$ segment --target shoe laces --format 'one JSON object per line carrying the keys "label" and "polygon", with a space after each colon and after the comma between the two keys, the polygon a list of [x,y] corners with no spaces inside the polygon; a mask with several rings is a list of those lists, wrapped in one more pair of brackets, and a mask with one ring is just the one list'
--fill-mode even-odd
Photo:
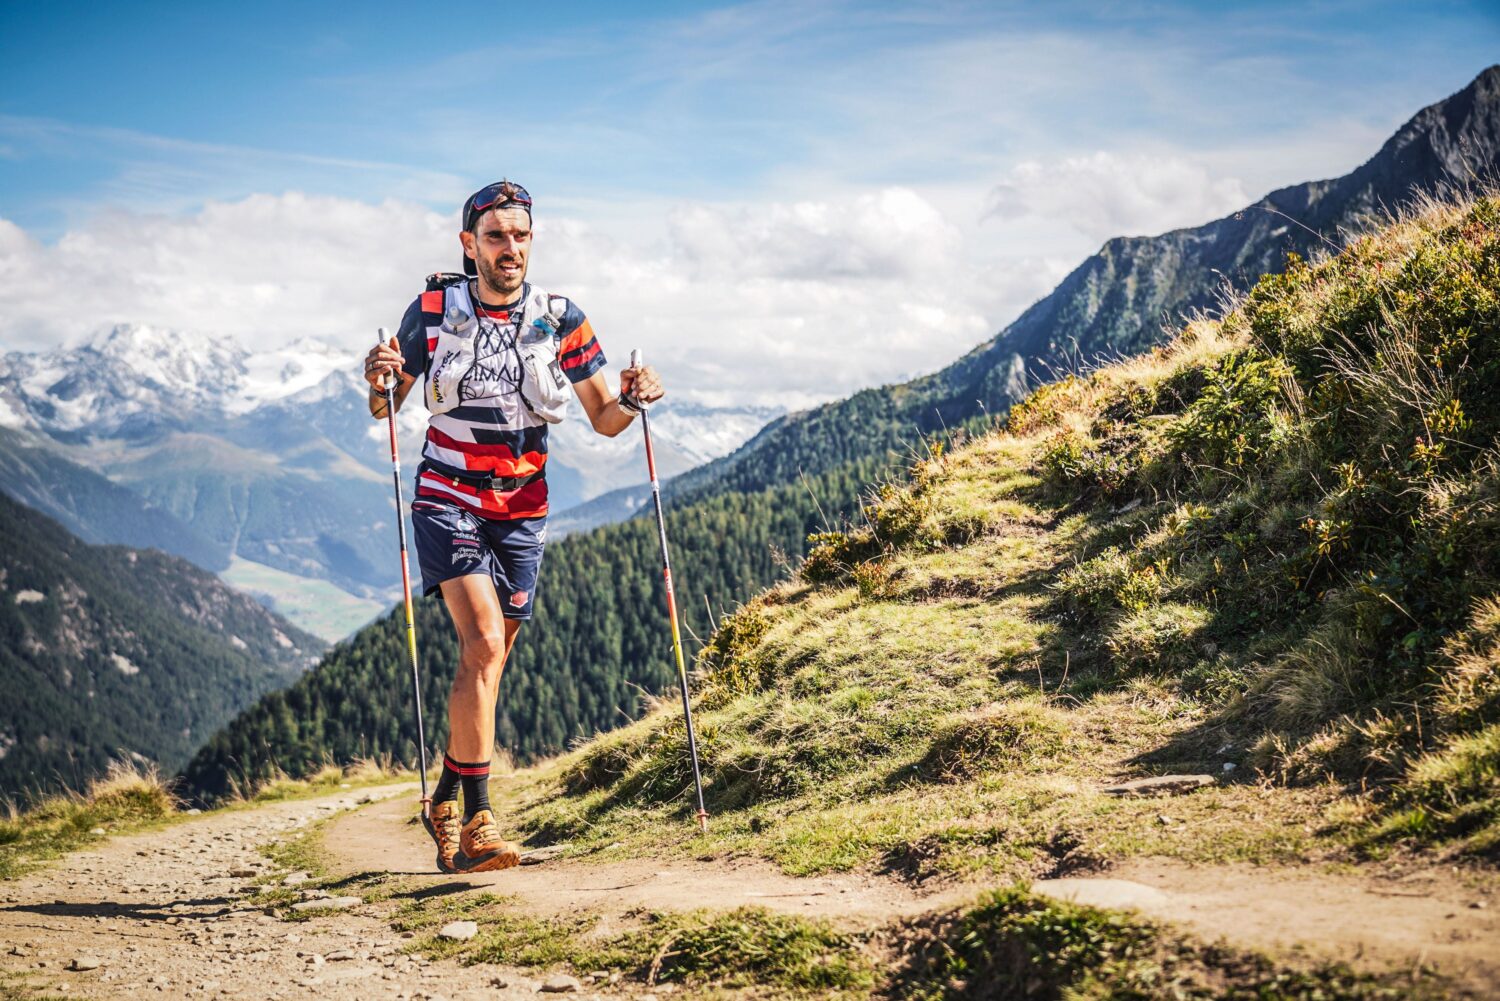
{"label": "shoe laces", "polygon": [[479,844],[501,841],[500,834],[491,814],[486,814],[474,828],[471,834],[472,841]]}
{"label": "shoe laces", "polygon": [[460,835],[461,823],[457,811],[445,811],[441,813],[431,812],[430,818],[435,828],[446,843],[456,841]]}

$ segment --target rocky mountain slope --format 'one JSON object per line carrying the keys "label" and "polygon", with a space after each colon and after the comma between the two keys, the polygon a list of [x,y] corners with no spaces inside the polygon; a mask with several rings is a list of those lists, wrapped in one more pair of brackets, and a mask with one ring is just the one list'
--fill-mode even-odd
{"label": "rocky mountain slope", "polygon": [[324,645],[204,570],[160,551],[85,544],[50,518],[0,496],[0,697],[0,795],[11,797],[60,788],[79,788],[115,759],[156,762],[168,770],[179,766],[203,740],[259,696],[288,684],[315,663]]}
{"label": "rocky mountain slope", "polygon": [[668,493],[685,501],[725,489],[754,490],[866,456],[901,456],[915,438],[1002,413],[1039,380],[1162,343],[1181,318],[1196,311],[1213,311],[1224,296],[1246,289],[1263,274],[1280,272],[1288,254],[1308,255],[1339,249],[1414,197],[1500,176],[1500,66],[1491,66],[1459,92],[1416,113],[1367,162],[1340,178],[1289,185],[1220,220],[1155,236],[1113,238],[999,334],[939,372],[908,383],[876,389],[774,422],[734,453],[678,479]]}

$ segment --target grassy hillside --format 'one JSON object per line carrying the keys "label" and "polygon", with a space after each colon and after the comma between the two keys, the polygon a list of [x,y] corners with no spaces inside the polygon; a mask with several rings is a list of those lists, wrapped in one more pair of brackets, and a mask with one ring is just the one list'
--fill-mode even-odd
{"label": "grassy hillside", "polygon": [[[1223,321],[1194,321],[1150,354],[1044,386],[1011,411],[1007,426],[917,463],[909,481],[880,488],[855,527],[818,536],[799,577],[762,593],[722,623],[698,660],[697,718],[713,828],[708,841],[683,839],[691,797],[680,714],[671,703],[519,780],[508,791],[512,821],[538,839],[568,840],[583,853],[758,853],[798,874],[870,866],[913,875],[984,872],[1013,877],[1055,875],[1145,853],[1194,860],[1353,860],[1386,853],[1399,844],[1494,858],[1500,849],[1500,450],[1500,199],[1430,207],[1318,264],[1293,259],[1284,275],[1265,278]],[[1122,777],[1207,772],[1216,782],[1170,802],[1108,797],[1102,787]]]}
{"label": "grassy hillside", "polygon": [[200,742],[261,695],[292,682],[314,661],[324,645],[200,568],[159,551],[87,545],[48,517],[0,496],[0,688],[0,796],[82,787],[116,759],[145,759],[175,770]]}

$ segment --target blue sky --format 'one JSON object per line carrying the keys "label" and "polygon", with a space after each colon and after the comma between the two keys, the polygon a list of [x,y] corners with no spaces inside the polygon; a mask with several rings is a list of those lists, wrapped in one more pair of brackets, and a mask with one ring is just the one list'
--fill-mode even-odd
{"label": "blue sky", "polygon": [[1456,90],[1500,53],[1500,8],[1493,4],[1383,3],[1211,4],[948,4],[550,5],[543,11],[448,3],[437,21],[426,4],[106,3],[77,6],[10,3],[0,13],[0,215],[53,237],[73,214],[104,202],[173,210],[206,198],[295,189],[376,200],[397,194],[441,207],[501,170],[554,199],[711,198],[762,192],[793,195],[804,174],[860,185],[963,179],[1019,156],[1164,139],[1200,145],[1294,133],[1326,119],[1369,124],[1387,131],[1421,105]]}
{"label": "blue sky", "polygon": [[[1211,219],[1279,185],[1349,171],[1416,110],[1459,89],[1500,54],[1500,17],[1493,3],[1278,3],[1229,5],[1143,2],[1111,4],[835,3],[497,5],[116,3],[0,5],[0,224],[0,255],[49,255],[71,246],[96,246],[126,270],[183,250],[184,228],[238,215],[237,225],[277,227],[296,203],[370,231],[356,244],[378,270],[453,266],[446,227],[467,192],[502,173],[524,182],[557,228],[556,279],[585,287],[629,334],[668,347],[691,336],[690,323],[718,322],[706,304],[686,308],[670,330],[638,318],[610,262],[651,260],[654,282],[702,287],[711,273],[732,280],[734,259],[715,265],[712,254],[740,255],[760,204],[786,208],[767,255],[802,262],[813,282],[863,268],[868,284],[828,294],[844,305],[882,292],[881,248],[830,261],[851,238],[881,243],[881,212],[898,212],[933,242],[916,248],[969,269],[960,278],[981,287],[936,335],[947,353],[983,339],[1118,229],[1148,233]],[[889,358],[798,391],[810,398],[942,363],[920,335]],[[180,323],[176,314],[149,316],[154,298],[101,291],[88,319]],[[274,273],[257,274],[261,329],[284,328]],[[829,254],[774,244],[805,229],[828,242]],[[399,239],[423,244],[419,262],[384,244]],[[864,210],[876,215],[853,235],[834,231]],[[79,325],[35,334],[43,340],[82,336]],[[255,235],[259,255],[277,254],[272,233]],[[759,280],[786,270],[774,261],[743,277]],[[378,310],[398,310],[410,290],[401,286]],[[21,332],[0,323],[0,347],[17,344]],[[427,212],[385,227],[380,213]]]}

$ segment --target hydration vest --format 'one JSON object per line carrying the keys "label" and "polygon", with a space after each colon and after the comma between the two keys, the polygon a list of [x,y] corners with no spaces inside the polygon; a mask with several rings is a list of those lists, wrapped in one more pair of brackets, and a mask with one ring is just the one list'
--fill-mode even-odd
{"label": "hydration vest", "polygon": [[507,375],[512,358],[478,357],[476,347],[481,320],[470,295],[467,276],[441,273],[427,277],[427,292],[443,292],[443,307],[439,324],[425,328],[430,346],[424,401],[431,414],[442,414],[471,401],[496,397],[516,388],[526,409],[549,424],[562,421],[570,397],[569,384],[559,364],[557,331],[568,306],[567,298],[550,295],[537,285],[528,285],[524,301],[512,305],[510,311],[521,310],[514,341],[501,349],[511,353],[520,376]]}

